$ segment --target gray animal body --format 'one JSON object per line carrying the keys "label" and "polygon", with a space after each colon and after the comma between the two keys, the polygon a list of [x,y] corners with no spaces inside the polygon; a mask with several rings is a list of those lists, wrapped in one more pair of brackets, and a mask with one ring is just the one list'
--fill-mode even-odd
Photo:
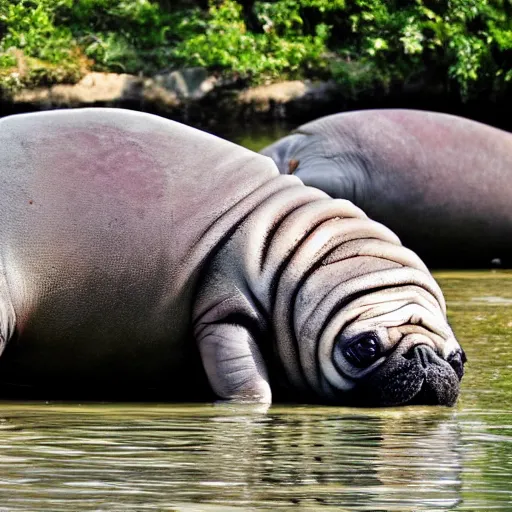
{"label": "gray animal body", "polygon": [[446,321],[444,301],[440,289],[416,254],[402,247],[394,234],[345,200],[336,200],[290,176],[280,176],[271,160],[213,136],[156,116],[114,109],[85,109],[20,115],[0,119],[0,339],[3,352],[0,362],[0,392],[55,397],[191,398],[204,399],[212,392],[224,399],[270,402],[273,395],[293,400],[376,405],[411,403],[453,404],[457,397],[465,357]]}
{"label": "gray animal body", "polygon": [[439,113],[409,110],[367,110],[331,115],[303,125],[290,135],[265,148],[262,153],[273,158],[281,173],[294,173],[306,184],[319,188],[335,198],[345,198],[362,208],[369,217],[383,223],[395,232],[406,246],[417,252],[428,265],[457,267],[488,266],[493,259],[501,259],[507,266],[512,264],[512,134],[467,119]]}

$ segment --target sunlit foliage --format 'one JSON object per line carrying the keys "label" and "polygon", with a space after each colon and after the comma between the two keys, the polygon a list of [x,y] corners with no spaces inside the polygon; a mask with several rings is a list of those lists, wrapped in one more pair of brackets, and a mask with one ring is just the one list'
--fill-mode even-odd
{"label": "sunlit foliage", "polygon": [[512,77],[512,7],[508,0],[214,0],[171,2],[148,0],[0,0],[0,83],[4,88],[76,80],[88,69],[147,74],[183,66],[202,66],[241,76],[258,83],[285,78],[334,77],[352,94],[377,87],[385,89],[396,83],[428,84],[459,92],[462,97],[502,94],[508,90]]}

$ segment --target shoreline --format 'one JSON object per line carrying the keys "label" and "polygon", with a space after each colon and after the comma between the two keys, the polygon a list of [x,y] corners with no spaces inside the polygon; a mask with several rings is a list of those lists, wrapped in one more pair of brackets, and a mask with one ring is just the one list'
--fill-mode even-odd
{"label": "shoreline", "polygon": [[375,108],[407,108],[445,112],[469,118],[512,132],[512,106],[503,102],[479,101],[464,102],[457,96],[419,84],[413,87],[398,86],[389,91],[364,91],[356,97],[351,96],[333,81],[287,80],[266,85],[248,86],[244,81],[210,73],[204,68],[186,68],[148,77],[125,74],[98,72],[87,73],[77,84],[62,84],[21,90],[9,97],[0,99],[0,117],[12,114],[60,108],[99,107],[127,108],[152,113],[216,132],[221,126],[279,123],[296,126],[317,118],[342,111]]}

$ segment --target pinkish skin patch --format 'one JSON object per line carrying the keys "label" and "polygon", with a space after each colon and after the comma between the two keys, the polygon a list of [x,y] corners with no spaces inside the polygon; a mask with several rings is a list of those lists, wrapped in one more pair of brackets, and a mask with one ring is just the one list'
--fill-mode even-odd
{"label": "pinkish skin patch", "polygon": [[[154,202],[164,197],[165,170],[158,159],[153,156],[157,151],[156,138],[140,133],[135,134],[103,124],[90,124],[87,130],[78,129],[74,132],[67,129],[55,128],[40,137],[37,146],[44,147],[44,168],[53,169],[56,174],[83,181],[84,188],[105,196],[111,196],[116,199],[122,198],[141,203]],[[41,177],[44,179],[44,171]]]}
{"label": "pinkish skin patch", "polygon": [[[409,135],[415,138],[420,146],[434,147],[438,150],[444,149],[451,150],[459,150],[458,147],[461,143],[460,127],[454,124],[451,118],[444,119],[429,116],[425,113],[418,115],[414,115],[407,111],[383,111],[378,114],[397,125],[399,132],[404,131]],[[493,148],[487,144],[487,137],[483,137],[481,133],[476,135],[479,146]],[[467,137],[463,137],[462,140],[465,141]],[[480,129],[480,124],[475,126]],[[464,152],[464,147],[460,148]]]}

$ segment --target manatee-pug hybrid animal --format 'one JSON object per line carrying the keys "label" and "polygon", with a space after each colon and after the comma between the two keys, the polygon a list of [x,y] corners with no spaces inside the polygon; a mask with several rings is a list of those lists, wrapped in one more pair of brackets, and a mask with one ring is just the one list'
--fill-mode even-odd
{"label": "manatee-pug hybrid animal", "polygon": [[512,134],[453,115],[411,110],[367,110],[327,116],[299,127],[295,132],[264,149],[262,153],[273,158],[282,174],[294,173],[307,185],[314,186],[334,197],[348,199],[364,210],[369,217],[385,224],[399,236],[404,245],[417,252],[428,265],[457,267],[488,266],[493,259],[501,259],[504,266],[512,265]]}
{"label": "manatee-pug hybrid animal", "polygon": [[20,115],[0,119],[0,330],[4,352],[0,360],[0,389],[25,390],[26,396],[46,388],[48,396],[114,396],[150,398],[157,391],[170,398],[208,397],[201,383],[202,365],[211,389],[223,399],[271,402],[271,394],[297,401],[366,405],[388,405],[414,403],[453,405],[458,394],[465,358],[447,323],[442,292],[418,256],[401,246],[396,236],[347,201],[332,199],[317,189],[304,186],[296,176],[280,176],[272,160],[192,128],[150,115],[114,109],[84,109]]}

